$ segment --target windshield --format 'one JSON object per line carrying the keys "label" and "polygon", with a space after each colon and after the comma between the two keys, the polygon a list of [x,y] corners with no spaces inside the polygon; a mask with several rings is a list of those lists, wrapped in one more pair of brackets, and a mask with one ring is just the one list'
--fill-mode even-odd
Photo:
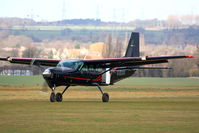
{"label": "windshield", "polygon": [[83,66],[83,62],[80,60],[63,60],[65,61],[60,61],[57,65],[57,67],[66,67],[71,68],[77,70],[78,70]]}

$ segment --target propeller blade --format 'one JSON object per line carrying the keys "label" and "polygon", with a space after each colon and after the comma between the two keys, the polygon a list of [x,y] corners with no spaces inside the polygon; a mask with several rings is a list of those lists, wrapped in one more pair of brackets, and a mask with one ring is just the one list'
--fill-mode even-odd
{"label": "propeller blade", "polygon": [[44,81],[43,85],[42,86],[41,91],[46,92],[50,91],[49,90],[48,84]]}

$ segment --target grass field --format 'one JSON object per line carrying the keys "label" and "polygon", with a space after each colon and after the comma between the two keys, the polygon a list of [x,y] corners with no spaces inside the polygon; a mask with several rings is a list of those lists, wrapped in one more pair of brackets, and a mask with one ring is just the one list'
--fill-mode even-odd
{"label": "grass field", "polygon": [[[96,87],[71,87],[64,96],[64,101],[61,103],[50,103],[49,100],[50,91],[42,91],[43,78],[39,76],[0,76],[0,133],[36,133],[40,132],[52,133],[56,132],[63,133],[126,133],[199,133],[199,78],[131,78],[120,82],[114,86],[107,87],[103,87],[110,96],[110,103],[101,103],[101,95]],[[59,87],[58,91],[64,89]]]}

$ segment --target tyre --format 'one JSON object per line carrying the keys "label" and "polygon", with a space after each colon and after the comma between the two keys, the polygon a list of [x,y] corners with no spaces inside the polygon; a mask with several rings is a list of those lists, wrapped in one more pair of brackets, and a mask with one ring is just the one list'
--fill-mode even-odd
{"label": "tyre", "polygon": [[109,101],[109,97],[108,93],[104,93],[102,97],[102,102],[108,102]]}
{"label": "tyre", "polygon": [[62,102],[62,94],[61,93],[57,93],[56,96],[56,101],[58,102]]}
{"label": "tyre", "polygon": [[55,93],[51,93],[50,98],[50,102],[55,102],[56,100]]}

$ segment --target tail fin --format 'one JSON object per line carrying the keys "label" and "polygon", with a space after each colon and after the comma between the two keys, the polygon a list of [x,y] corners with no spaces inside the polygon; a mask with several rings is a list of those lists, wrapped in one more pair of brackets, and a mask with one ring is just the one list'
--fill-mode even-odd
{"label": "tail fin", "polygon": [[139,57],[140,56],[139,45],[139,33],[133,32],[132,31],[131,35],[128,45],[126,52],[125,57]]}

